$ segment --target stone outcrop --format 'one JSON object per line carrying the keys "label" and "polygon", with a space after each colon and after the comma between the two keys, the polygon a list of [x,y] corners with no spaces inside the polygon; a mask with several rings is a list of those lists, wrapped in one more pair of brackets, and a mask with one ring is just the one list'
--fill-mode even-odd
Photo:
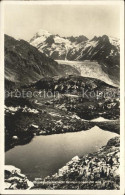
{"label": "stone outcrop", "polygon": [[24,189],[30,189],[34,186],[33,182],[29,181],[25,175],[21,173],[21,170],[11,165],[5,165],[5,189],[11,190]]}

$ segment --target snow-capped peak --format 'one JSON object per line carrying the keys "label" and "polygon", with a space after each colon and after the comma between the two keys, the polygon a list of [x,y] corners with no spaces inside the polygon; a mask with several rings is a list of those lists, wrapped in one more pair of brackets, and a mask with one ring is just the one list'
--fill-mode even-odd
{"label": "snow-capped peak", "polygon": [[33,43],[31,44],[37,47],[37,45],[43,42],[51,35],[53,35],[46,30],[40,29],[34,36],[30,41],[30,43]]}
{"label": "snow-capped peak", "polygon": [[[110,58],[114,59],[113,58],[113,56],[117,57],[119,55],[120,49],[119,44],[119,40],[115,38],[107,36],[108,35],[99,36],[95,36],[91,39],[84,38],[84,36],[82,35],[78,37],[72,37],[74,36],[68,37],[62,37],[57,34],[52,34],[46,30],[40,29],[30,41],[30,44],[38,48],[40,52],[44,52],[47,56],[57,60],[65,59],[72,60],[83,60],[90,59],[99,60],[101,59],[98,59],[103,57],[104,61]],[[109,54],[107,54],[107,45],[111,48]]]}
{"label": "snow-capped peak", "polygon": [[51,33],[46,30],[40,29],[37,33],[37,34],[39,37],[43,36],[47,36],[46,37],[51,35]]}

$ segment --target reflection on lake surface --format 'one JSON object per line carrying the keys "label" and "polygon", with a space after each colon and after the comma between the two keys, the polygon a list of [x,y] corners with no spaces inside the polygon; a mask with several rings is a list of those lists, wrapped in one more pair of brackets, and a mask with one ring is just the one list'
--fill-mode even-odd
{"label": "reflection on lake surface", "polygon": [[27,175],[29,179],[39,178],[40,177],[44,178],[46,176],[51,175],[57,172],[59,168],[60,168],[66,164],[67,162],[71,160],[71,158],[77,155],[79,156],[96,151],[102,146],[106,144],[109,139],[113,137],[118,136],[117,134],[99,129],[98,127],[95,127],[91,129],[86,131],[68,133],[43,136],[38,136],[34,137],[32,141],[29,144],[21,146],[17,146],[10,150],[6,152],[5,159],[6,164],[9,165],[13,165],[21,169],[22,173],[26,174]]}

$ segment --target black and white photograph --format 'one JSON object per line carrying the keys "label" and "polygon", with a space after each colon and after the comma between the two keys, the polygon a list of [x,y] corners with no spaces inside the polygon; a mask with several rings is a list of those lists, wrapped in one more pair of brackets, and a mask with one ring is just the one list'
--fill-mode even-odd
{"label": "black and white photograph", "polygon": [[97,193],[122,195],[124,193],[123,189],[124,167],[124,145],[123,141],[124,135],[124,120],[123,111],[124,107],[123,100],[121,96],[124,82],[123,46],[124,42],[123,31],[123,7],[124,5],[122,1],[92,1],[50,1],[17,1],[13,2],[9,1],[2,2],[3,38],[4,102],[4,126],[2,129],[3,141],[3,159],[4,183],[2,189],[5,194],[15,194],[21,191],[25,194],[39,192],[40,194],[60,192],[72,192],[78,194],[93,194]]}

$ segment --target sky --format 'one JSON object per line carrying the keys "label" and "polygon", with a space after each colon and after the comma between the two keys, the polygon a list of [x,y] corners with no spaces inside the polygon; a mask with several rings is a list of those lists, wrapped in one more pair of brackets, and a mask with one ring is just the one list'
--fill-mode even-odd
{"label": "sky", "polygon": [[10,4],[5,6],[4,11],[4,32],[9,35],[15,38],[19,39],[30,40],[34,35],[37,32],[41,29],[46,30],[53,34],[58,34],[61,36],[75,36],[84,35],[91,39],[94,36],[101,36],[105,34],[111,36],[118,38],[120,37],[119,33],[120,27],[120,9],[118,5],[34,5]]}

